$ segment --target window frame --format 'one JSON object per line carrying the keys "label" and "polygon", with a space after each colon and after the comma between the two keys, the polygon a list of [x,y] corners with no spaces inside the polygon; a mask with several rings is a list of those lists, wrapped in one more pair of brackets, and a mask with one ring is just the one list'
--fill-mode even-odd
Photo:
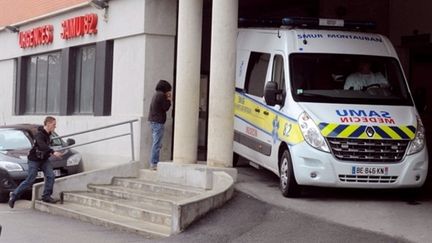
{"label": "window frame", "polygon": [[[50,51],[52,52],[41,53],[34,55],[22,57],[22,62],[25,62],[23,66],[22,75],[24,79],[22,80],[24,88],[25,89],[21,91],[24,96],[22,111],[22,115],[58,115],[60,112],[60,81],[62,61],[62,56],[60,51]],[[57,110],[49,111],[48,106],[50,82],[50,58],[55,54],[57,54],[59,59],[59,63],[57,64],[59,68],[59,77],[53,78],[59,82],[57,92],[57,94],[54,94],[58,100]],[[38,85],[40,81],[38,77],[39,77],[39,61],[41,57],[46,57],[45,83],[45,95],[42,95],[39,99],[45,99],[42,105],[44,107],[40,112],[37,107],[38,103]],[[33,94],[29,95],[28,90],[30,83],[30,63],[34,57],[36,61],[34,69],[33,82],[34,86],[32,90]],[[35,99],[29,104],[29,98]]]}
{"label": "window frame", "polygon": [[[95,55],[95,70],[93,98],[94,102],[93,107],[93,113],[79,114],[74,113],[74,98],[75,86],[74,88],[76,60],[75,59],[75,49],[83,46],[73,47],[69,47],[44,53],[39,53],[27,56],[23,56],[16,58],[16,71],[14,93],[14,115],[62,115],[66,116],[75,115],[111,116],[112,89],[113,55],[113,40],[107,40],[90,44],[96,46]],[[34,113],[26,112],[27,86],[27,74],[28,61],[32,56],[45,55],[48,53],[56,53],[60,53],[61,63],[60,77],[58,78],[60,91],[59,92],[60,100],[58,106],[59,111],[54,112]]]}
{"label": "window frame", "polygon": [[[71,71],[75,72],[74,79],[72,80],[74,88],[73,96],[72,109],[72,115],[94,115],[94,110],[96,87],[96,62],[97,58],[96,49],[96,44],[92,44],[81,46],[74,48],[73,52],[74,52],[73,59],[75,70]],[[83,75],[82,68],[83,64],[82,55],[83,57],[82,51],[90,48],[94,48],[94,60],[92,64],[93,66],[92,89],[92,93],[91,97],[92,101],[91,104],[91,108],[87,111],[82,111],[81,103],[82,99],[82,93]],[[78,92],[77,87],[81,88]],[[79,93],[77,98],[77,92]],[[76,83],[79,82],[79,85]],[[79,100],[76,99],[79,97]]]}
{"label": "window frame", "polygon": [[[269,72],[271,58],[271,54],[272,53],[251,51],[249,55],[248,62],[245,79],[244,91],[248,94],[259,97],[263,97],[264,95],[264,88],[267,81],[267,76]],[[264,78],[258,82],[251,82],[252,78],[252,72],[258,69],[253,69],[255,68],[259,68],[258,64],[261,59],[262,61],[264,56],[267,60],[264,59],[264,64],[266,64],[265,71],[265,73],[263,74],[258,73],[257,76],[253,76],[253,78]],[[261,92],[259,93],[255,92],[257,91]],[[253,87],[253,89],[250,88]]]}

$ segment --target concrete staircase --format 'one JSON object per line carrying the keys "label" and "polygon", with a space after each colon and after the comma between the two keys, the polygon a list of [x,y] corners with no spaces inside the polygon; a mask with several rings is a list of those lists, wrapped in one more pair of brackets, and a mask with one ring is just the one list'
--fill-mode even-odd
{"label": "concrete staircase", "polygon": [[[53,214],[66,216],[95,224],[125,231],[138,233],[150,239],[156,239],[180,232],[195,219],[203,215],[210,210],[221,205],[232,196],[232,186],[227,190],[216,190],[171,183],[158,180],[157,171],[143,170],[139,171],[139,176],[134,178],[128,177],[113,177],[110,184],[87,184],[87,190],[63,191],[59,194],[62,199],[62,203],[54,204],[45,203],[40,200],[34,200],[35,209]],[[192,208],[193,212],[189,212]]]}

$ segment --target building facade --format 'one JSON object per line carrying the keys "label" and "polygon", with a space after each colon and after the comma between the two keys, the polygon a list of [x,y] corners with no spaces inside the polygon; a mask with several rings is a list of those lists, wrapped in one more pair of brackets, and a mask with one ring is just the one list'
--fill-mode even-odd
{"label": "building facade", "polygon": [[[175,43],[177,10],[177,1],[173,0],[143,1],[139,0],[120,1],[112,0],[105,6],[99,6],[83,1],[47,13],[29,18],[9,25],[17,28],[3,28],[0,32],[0,38],[2,45],[0,53],[0,82],[2,86],[0,93],[2,104],[0,108],[0,124],[29,123],[41,123],[46,115],[52,115],[58,118],[58,133],[65,134],[77,132],[130,120],[139,119],[133,124],[135,157],[145,160],[150,149],[151,139],[150,129],[147,123],[148,108],[157,82],[162,78],[173,83],[174,77]],[[85,170],[107,167],[131,160],[130,137],[123,137],[111,140],[84,146],[79,148],[83,155]],[[129,126],[125,125],[97,132],[74,136],[77,144],[129,132]],[[171,136],[165,136],[162,159],[169,159],[171,152]],[[166,134],[172,134],[172,116],[168,116]]]}
{"label": "building facade", "polygon": [[[41,123],[45,115],[58,116],[58,131],[63,134],[72,133],[129,120],[138,119],[134,124],[134,143],[135,157],[143,161],[147,160],[152,137],[147,122],[147,113],[157,80],[166,79],[175,85],[175,105],[169,112],[163,144],[162,160],[172,159],[181,163],[196,163],[198,146],[208,147],[207,160],[210,165],[230,166],[232,148],[232,105],[234,84],[235,42],[237,31],[237,17],[278,17],[287,15],[370,20],[377,22],[377,32],[387,35],[395,45],[404,67],[411,90],[430,90],[431,85],[426,78],[432,65],[431,22],[426,20],[432,6],[431,1],[421,0],[408,3],[402,0],[373,1],[311,0],[304,1],[224,0],[213,1],[207,0],[66,0],[31,2],[24,0],[18,0],[8,3],[9,10],[0,7],[0,76],[1,89],[0,124],[27,123]],[[131,160],[130,138],[124,137],[109,141],[81,147],[86,170],[106,167]],[[75,137],[77,144],[129,131],[128,125],[117,128]],[[432,123],[430,110],[432,99],[427,99],[422,119],[428,124]],[[94,3],[107,4],[96,8]],[[7,25],[18,29],[1,27]]]}

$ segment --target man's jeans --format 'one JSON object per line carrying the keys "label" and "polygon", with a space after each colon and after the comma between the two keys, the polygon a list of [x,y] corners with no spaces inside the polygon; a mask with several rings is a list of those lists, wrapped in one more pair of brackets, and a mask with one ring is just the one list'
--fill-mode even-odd
{"label": "man's jeans", "polygon": [[160,123],[153,122],[149,122],[152,130],[152,137],[153,139],[151,151],[150,166],[156,166],[159,161],[159,158],[160,150],[162,146],[162,140],[164,132],[164,124]]}
{"label": "man's jeans", "polygon": [[20,194],[26,190],[33,185],[34,181],[36,180],[38,169],[39,167],[43,171],[45,179],[44,190],[42,197],[42,199],[45,199],[50,197],[53,191],[53,189],[55,178],[51,162],[48,160],[41,162],[37,162],[28,160],[28,174],[26,179],[15,189],[13,193],[16,197],[17,198],[19,198]]}

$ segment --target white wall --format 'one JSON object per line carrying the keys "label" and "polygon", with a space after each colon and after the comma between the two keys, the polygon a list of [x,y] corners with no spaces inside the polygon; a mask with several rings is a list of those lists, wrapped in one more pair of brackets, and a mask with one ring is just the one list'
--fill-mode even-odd
{"label": "white wall", "polygon": [[[147,162],[151,141],[151,134],[147,123],[148,109],[158,79],[166,79],[172,83],[173,79],[174,59],[174,49],[176,22],[176,0],[111,0],[106,21],[104,19],[104,10],[99,10],[89,6],[27,24],[19,28],[23,31],[43,25],[54,24],[54,40],[52,44],[34,48],[20,49],[18,42],[18,34],[0,31],[0,94],[0,124],[29,123],[42,123],[45,116],[14,116],[14,94],[16,66],[14,58],[29,55],[62,49],[67,47],[87,44],[110,39],[114,39],[113,81],[112,102],[112,115],[100,117],[88,116],[57,116],[57,132],[61,134],[68,134],[133,119],[140,119],[134,124],[135,142],[135,157]],[[76,148],[83,154],[85,170],[97,169],[128,162],[131,158],[130,137],[124,137],[113,140]],[[98,13],[98,35],[88,36],[67,40],[60,39],[61,22],[66,19],[90,13]],[[77,143],[81,143],[129,132],[129,124],[103,131],[73,137]],[[169,110],[163,149],[161,158],[165,160],[169,158],[171,151],[172,118]]]}
{"label": "white wall", "polygon": [[[146,121],[148,117],[148,113],[152,97],[155,92],[155,88],[158,81],[162,79],[167,80],[174,87],[173,82],[174,76],[173,72],[174,68],[174,38],[169,36],[153,35],[146,35],[146,47],[145,64],[146,62],[144,97],[144,107],[143,111],[145,120]],[[160,161],[167,161],[170,157],[172,149],[173,120],[172,115],[172,106],[168,112],[167,110],[167,120],[165,126],[164,136],[162,145]],[[141,151],[146,152],[145,158],[148,159],[151,146],[151,131],[147,123],[142,131],[141,135],[143,140],[141,145]]]}
{"label": "white wall", "polygon": [[0,119],[0,124],[2,125],[6,124],[6,118],[11,116],[13,113],[14,105],[13,100],[14,102],[14,83],[10,81],[15,80],[15,61],[12,59],[0,61]]}
{"label": "white wall", "polygon": [[[2,41],[2,46],[0,54],[0,60],[50,51],[57,50],[67,47],[87,44],[110,39],[114,39],[132,35],[141,34],[144,32],[144,7],[145,1],[139,0],[111,0],[106,21],[104,19],[104,10],[100,10],[89,6],[73,10],[69,12],[43,19],[20,26],[20,31],[25,31],[37,27],[49,24],[52,24],[54,29],[53,36],[53,43],[48,45],[43,45],[32,48],[20,49],[18,42],[18,34],[5,31],[0,32],[0,37]],[[60,34],[62,30],[61,24],[64,20],[90,13],[94,13],[98,15],[98,33],[95,35],[84,35],[86,36],[65,40],[61,39]]]}

